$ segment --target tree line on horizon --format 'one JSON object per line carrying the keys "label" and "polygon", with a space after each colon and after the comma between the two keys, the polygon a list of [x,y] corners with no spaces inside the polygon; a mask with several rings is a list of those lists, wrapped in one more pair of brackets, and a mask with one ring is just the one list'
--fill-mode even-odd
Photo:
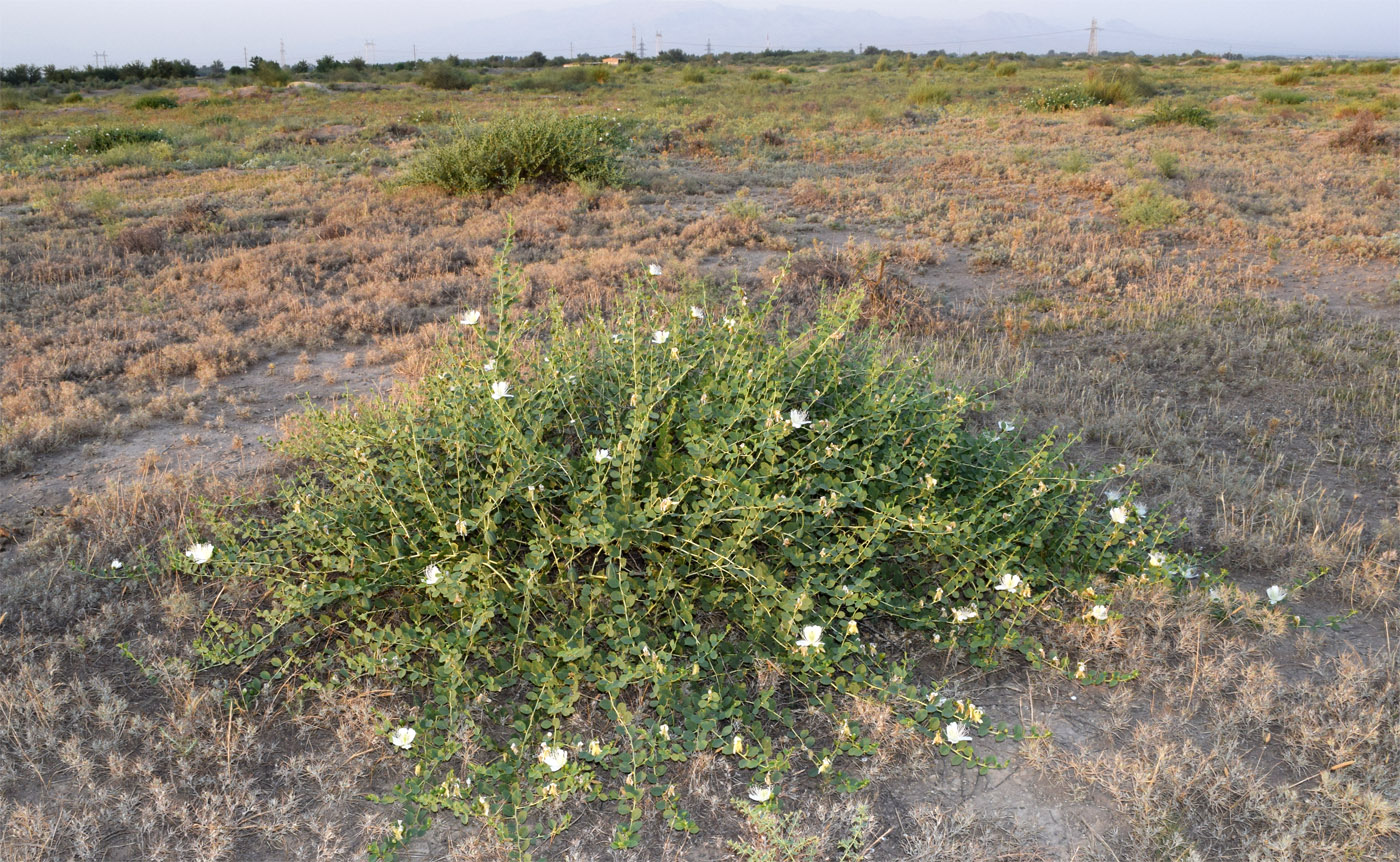
{"label": "tree line on horizon", "polygon": [[[0,67],[0,84],[16,87],[43,85],[60,86],[167,85],[174,82],[245,77],[255,83],[277,86],[298,78],[353,80],[366,73],[422,70],[442,74],[442,70],[535,69],[602,62],[603,55],[581,54],[568,58],[536,51],[524,56],[493,55],[472,60],[453,55],[442,58],[372,64],[358,56],[343,61],[328,54],[313,62],[302,60],[284,65],[255,55],[246,66],[227,66],[217,59],[202,67],[186,59],[154,58],[148,63],[134,61],[119,65],[92,65],[67,67],[28,64]],[[866,45],[862,51],[835,51],[772,49],[756,52],[728,52],[717,54],[690,54],[675,47],[646,58],[629,51],[614,55],[624,62],[669,64],[783,61],[813,64],[887,55],[983,61],[1043,62],[1057,64],[1067,59],[1088,58],[1084,53],[1050,51],[1042,55],[1023,52],[979,52],[956,54],[940,49],[918,54]],[[1242,60],[1243,55],[1208,53],[1198,50],[1189,54],[1139,55],[1133,52],[1103,52],[1096,58],[1100,61],[1160,63],[1200,59]],[[1284,57],[1261,56],[1250,59],[1278,61]]]}

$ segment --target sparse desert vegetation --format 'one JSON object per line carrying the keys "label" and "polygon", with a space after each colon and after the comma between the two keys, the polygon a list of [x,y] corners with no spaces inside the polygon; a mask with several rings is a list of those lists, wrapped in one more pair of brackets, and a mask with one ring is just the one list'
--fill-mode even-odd
{"label": "sparse desert vegetation", "polygon": [[[913,56],[877,54],[489,69],[447,60],[397,70],[329,62],[297,71],[264,64],[212,81],[167,63],[154,90],[0,74],[0,280],[0,842],[6,858],[325,859],[395,851],[403,858],[504,859],[526,842],[539,859],[1400,859],[1400,680],[1394,636],[1400,569],[1400,83],[1392,63]],[[733,450],[707,449],[707,421],[720,423]],[[859,559],[856,572],[826,568],[822,554]]]}

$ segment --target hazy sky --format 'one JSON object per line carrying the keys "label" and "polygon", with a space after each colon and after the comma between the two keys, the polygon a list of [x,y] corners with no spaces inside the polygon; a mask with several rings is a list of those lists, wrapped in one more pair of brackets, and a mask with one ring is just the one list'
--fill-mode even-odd
{"label": "hazy sky", "polygon": [[[604,0],[456,0],[87,0],[0,0],[0,67],[20,63],[78,65],[93,62],[93,51],[105,51],[109,64],[156,57],[184,57],[201,65],[217,58],[229,64],[241,63],[244,51],[276,60],[283,41],[288,61],[330,54],[343,58],[365,54],[365,40],[375,39],[377,61],[408,59],[415,45],[420,57],[462,52],[450,34],[470,27],[472,22],[532,9],[544,11],[594,6]],[[1087,26],[1089,18],[1126,20],[1150,33],[1192,40],[1205,51],[1232,48],[1245,53],[1380,52],[1400,55],[1400,0],[1161,0],[1151,3],[1112,0],[964,0],[957,3],[904,0],[718,0],[726,6],[749,9],[770,9],[785,5],[849,11],[862,7],[885,15],[964,20],[988,12],[1020,13],[1057,25]],[[659,0],[649,5],[665,9],[669,4]]]}

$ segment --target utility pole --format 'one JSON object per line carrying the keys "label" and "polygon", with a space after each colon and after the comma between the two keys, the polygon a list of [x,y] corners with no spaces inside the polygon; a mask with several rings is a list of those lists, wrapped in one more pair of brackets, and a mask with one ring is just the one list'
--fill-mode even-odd
{"label": "utility pole", "polygon": [[570,41],[569,48],[569,55],[571,60],[574,59],[575,54],[574,53],[574,45],[572,41]]}
{"label": "utility pole", "polygon": [[286,67],[286,62],[285,43],[284,39],[279,39],[279,61],[281,66]]}
{"label": "utility pole", "polygon": [[638,45],[636,27],[635,22],[632,26],[631,48],[633,54],[636,55],[638,50]]}
{"label": "utility pole", "polygon": [[1087,52],[1088,56],[1094,57],[1098,56],[1099,52],[1097,40],[1098,30],[1097,20],[1091,18],[1091,25]]}
{"label": "utility pole", "polygon": [[646,51],[644,38],[638,43],[638,51],[637,56],[640,58],[645,58],[645,51]]}
{"label": "utility pole", "polygon": [[658,30],[655,34],[656,40],[656,51],[658,58],[663,52],[662,33]]}
{"label": "utility pole", "polygon": [[248,66],[248,54],[246,44],[243,48],[243,63],[245,70]]}
{"label": "utility pole", "polygon": [[365,48],[368,60],[371,65],[376,65],[375,50],[375,43],[371,40],[366,40],[365,44]]}
{"label": "utility pole", "polygon": [[710,38],[707,36],[706,51],[707,56],[713,56],[712,44]]}
{"label": "utility pole", "polygon": [[413,43],[412,47],[413,61],[415,65],[418,63],[416,48],[416,43]]}

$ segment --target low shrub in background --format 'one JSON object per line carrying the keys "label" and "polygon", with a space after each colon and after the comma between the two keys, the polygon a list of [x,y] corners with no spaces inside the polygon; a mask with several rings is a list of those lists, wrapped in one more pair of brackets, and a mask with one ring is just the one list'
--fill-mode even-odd
{"label": "low shrub in background", "polygon": [[178,102],[173,98],[169,96],[160,94],[147,94],[136,99],[132,104],[132,108],[143,109],[154,109],[161,110],[178,108]]}
{"label": "low shrub in background", "polygon": [[622,179],[618,156],[628,141],[618,121],[609,118],[530,113],[507,115],[481,125],[459,131],[455,140],[431,148],[409,169],[409,182],[436,185],[453,194],[515,189],[521,182],[582,182],[611,186]]}
{"label": "low shrub in background", "polygon": [[1087,93],[1101,104],[1112,105],[1130,104],[1141,99],[1148,98],[1156,94],[1156,87],[1147,80],[1140,68],[1129,66],[1113,66],[1091,69],[1084,86]]}
{"label": "low shrub in background", "polygon": [[1307,101],[1307,95],[1299,91],[1276,89],[1262,90],[1258,95],[1259,101],[1269,104],[1281,104],[1296,105]]}
{"label": "low shrub in background", "polygon": [[931,83],[926,82],[915,85],[907,94],[906,101],[913,106],[939,105],[945,105],[952,101],[953,96],[951,91],[946,87]]}
{"label": "low shrub in background", "polygon": [[1022,630],[1030,619],[1107,619],[1111,581],[1166,572],[1160,527],[1130,500],[1104,504],[1096,480],[1078,476],[1051,438],[1021,439],[1007,423],[987,432],[970,425],[979,397],[930,380],[920,360],[889,355],[884,334],[859,327],[857,294],[829,304],[811,329],[795,336],[743,300],[675,308],[649,304],[655,287],[638,288],[613,322],[522,321],[511,309],[523,277],[501,259],[497,308],[463,316],[461,341],[443,346],[439,369],[403,402],[367,404],[352,412],[316,413],[285,450],[309,465],[267,502],[214,519],[176,565],[263,600],[210,614],[200,650],[208,663],[249,669],[245,697],[274,686],[385,685],[415,693],[417,705],[383,716],[383,735],[416,764],[412,776],[384,799],[405,806],[402,823],[373,852],[385,855],[426,828],[433,811],[492,824],[520,849],[564,829],[560,799],[604,800],[621,812],[613,846],[635,845],[644,811],[656,811],[676,830],[699,829],[669,786],[668,770],[697,756],[725,758],[752,775],[753,799],[768,799],[799,773],[842,788],[860,786],[842,768],[874,747],[853,711],[858,701],[877,701],[946,756],[984,770],[999,763],[976,752],[975,739],[1019,736],[937,682],[916,683],[901,659],[881,653],[871,635],[904,631],[988,663],[1008,649],[1075,678],[1106,679],[1042,648]]}
{"label": "low shrub in background", "polygon": [[552,68],[514,78],[508,81],[508,86],[518,91],[547,92],[581,92],[608,80],[609,71],[605,66],[588,67]]}
{"label": "low shrub in background", "polygon": [[435,62],[427,65],[418,76],[418,83],[426,88],[441,90],[466,90],[483,82],[483,78],[468,71],[444,62]]}
{"label": "low shrub in background", "polygon": [[1165,101],[1159,101],[1153,105],[1150,111],[1137,119],[1136,125],[1140,127],[1145,126],[1169,124],[1192,125],[1210,130],[1217,125],[1217,120],[1205,107],[1192,103],[1176,103]]}
{"label": "low shrub in background", "polygon": [[1106,104],[1088,92],[1084,86],[1076,84],[1057,86],[1047,90],[1036,89],[1022,101],[1022,106],[1030,110],[1051,112],[1067,110],[1076,110]]}
{"label": "low shrub in background", "polygon": [[82,154],[100,154],[121,146],[168,142],[168,138],[161,130],[135,127],[92,127],[85,129],[76,130],[55,147],[60,152]]}

